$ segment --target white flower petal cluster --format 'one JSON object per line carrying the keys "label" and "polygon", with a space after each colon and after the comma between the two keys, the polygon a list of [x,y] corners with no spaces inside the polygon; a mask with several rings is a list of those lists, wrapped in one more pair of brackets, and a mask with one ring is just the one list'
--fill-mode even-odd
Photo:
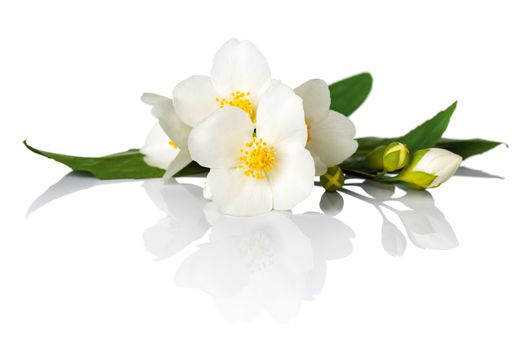
{"label": "white flower petal cluster", "polygon": [[193,127],[208,117],[215,111],[226,106],[233,106],[243,110],[250,115],[251,119],[255,118],[256,109],[260,98],[265,91],[272,83],[270,69],[264,57],[256,47],[250,41],[240,41],[236,39],[229,39],[219,50],[215,56],[210,76],[195,75],[188,78],[177,85],[173,91],[173,104],[176,112],[185,123]]}
{"label": "white flower petal cluster", "polygon": [[213,200],[225,214],[246,216],[264,213],[272,209],[285,210],[290,209],[308,196],[313,188],[314,164],[311,155],[305,148],[307,132],[304,122],[304,114],[300,98],[288,87],[280,84],[272,86],[262,97],[257,112],[256,122],[252,123],[246,112],[234,107],[226,107],[217,111],[194,128],[189,139],[189,149],[193,159],[203,166],[211,169],[206,182],[211,188]]}
{"label": "white flower petal cluster", "polygon": [[305,115],[305,121],[308,131],[307,148],[311,153],[315,162],[316,176],[321,176],[326,172],[328,167],[340,164],[357,150],[358,144],[354,139],[356,131],[353,122],[345,116],[337,112],[330,109],[331,100],[328,85],[323,80],[317,79],[311,79],[295,89],[295,93],[302,98]]}
{"label": "white flower petal cluster", "polygon": [[[165,179],[169,179],[193,160],[210,170],[207,180],[206,198],[214,201],[222,213],[243,216],[260,214],[274,209],[283,210],[290,209],[308,196],[313,188],[314,176],[322,175],[328,167],[339,164],[354,153],[357,148],[354,125],[349,119],[330,109],[330,94],[326,82],[317,79],[311,80],[294,90],[272,78],[269,67],[263,55],[251,42],[231,39],[222,46],[215,56],[210,76],[195,75],[188,78],[174,87],[172,99],[153,94],[144,94],[141,100],[152,106],[152,112],[169,139],[158,137],[159,141],[149,141],[142,150],[148,164],[166,169]],[[178,148],[178,154],[160,147],[162,143]],[[168,162],[170,156],[175,159]]]}
{"label": "white flower petal cluster", "polygon": [[[145,155],[144,159],[148,165],[159,167],[167,170],[163,179],[168,179],[188,165],[192,160],[187,147],[187,140],[191,130],[189,126],[182,122],[178,116],[174,111],[172,100],[166,97],[149,93],[144,93],[141,100],[152,107],[152,113],[158,120],[160,126],[169,140],[167,140],[155,132],[150,132],[145,145],[141,150]],[[169,153],[170,149],[179,149],[166,167],[165,159],[160,163],[158,158],[163,158],[166,153]]]}

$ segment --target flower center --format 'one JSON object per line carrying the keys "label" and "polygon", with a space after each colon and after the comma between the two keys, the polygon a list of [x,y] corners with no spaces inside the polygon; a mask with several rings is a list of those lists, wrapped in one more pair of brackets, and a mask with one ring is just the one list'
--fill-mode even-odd
{"label": "flower center", "polygon": [[261,139],[254,136],[251,141],[246,143],[244,148],[240,150],[241,154],[238,167],[244,171],[244,175],[257,179],[264,179],[266,176],[266,172],[272,170],[274,166],[276,153],[273,146],[270,146]]}
{"label": "flower center", "polygon": [[311,140],[311,127],[312,129],[311,123],[309,119],[310,118],[305,118],[305,123],[307,127],[307,142],[308,144]]}
{"label": "flower center", "polygon": [[243,92],[238,90],[230,94],[229,98],[231,99],[225,98],[216,98],[216,101],[221,105],[218,107],[222,108],[225,106],[232,106],[237,107],[243,110],[248,113],[252,122],[255,122],[256,117],[255,114],[255,109],[250,99],[250,92]]}
{"label": "flower center", "polygon": [[174,141],[170,140],[169,143],[169,145],[176,149],[177,147],[178,149],[178,146]]}

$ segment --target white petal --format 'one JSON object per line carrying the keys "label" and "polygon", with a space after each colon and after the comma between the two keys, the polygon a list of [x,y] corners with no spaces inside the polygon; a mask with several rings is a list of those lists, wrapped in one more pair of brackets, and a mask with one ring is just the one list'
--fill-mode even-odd
{"label": "white petal", "polygon": [[189,164],[192,160],[188,150],[187,149],[183,149],[177,156],[169,165],[163,177],[164,182],[165,181],[169,181],[172,177]]}
{"label": "white petal", "polygon": [[194,128],[189,137],[189,148],[192,158],[202,166],[210,168],[231,168],[236,166],[239,160],[241,148],[252,138],[253,132],[253,126],[247,113],[235,107],[227,106],[218,110],[209,117]]}
{"label": "white petal", "polygon": [[143,94],[141,97],[141,101],[144,103],[152,106],[156,104],[170,99],[164,96],[152,93],[143,93]]}
{"label": "white petal", "polygon": [[268,86],[271,76],[270,70],[265,58],[257,48],[250,41],[240,41],[236,39],[231,39],[221,47],[215,56],[213,66],[211,72],[211,80],[218,91],[225,95],[237,90],[250,93],[256,95],[263,89]]}
{"label": "white petal", "polygon": [[355,129],[354,125],[350,119],[335,111],[329,111],[328,116],[324,119],[318,121],[312,120],[310,132],[310,141],[307,145],[307,148],[320,158],[324,165],[328,167],[339,164],[352,155],[356,151],[358,144],[354,139],[355,133]]}
{"label": "white petal", "polygon": [[269,182],[265,179],[254,179],[245,175],[241,169],[235,168],[231,169],[211,169],[208,176],[207,180],[213,191],[213,200],[219,208],[219,210],[225,214],[237,216],[249,216],[259,214],[272,210],[272,191]]}
{"label": "white petal", "polygon": [[462,161],[462,157],[454,153],[444,149],[436,148],[430,148],[413,169],[415,171],[420,171],[435,175],[437,176],[429,186],[429,188],[436,187],[446,181],[455,174]]}
{"label": "white petal", "polygon": [[267,173],[272,188],[273,198],[273,208],[279,210],[287,210],[292,208],[297,204],[302,201],[311,193],[314,183],[314,163],[310,153],[299,145],[295,146],[290,145],[276,149],[276,156],[275,167]]}
{"label": "white petal", "polygon": [[168,137],[176,143],[179,148],[183,149],[187,147],[187,139],[191,128],[180,120],[180,119],[175,113],[171,99],[159,95],[148,93],[143,94],[141,99],[143,102],[152,106],[152,113],[159,121],[159,123]]}
{"label": "white petal", "polygon": [[310,149],[310,153],[314,161],[315,167],[315,176],[320,176],[326,173],[328,168],[325,163],[321,160],[321,158],[312,151]]}
{"label": "white petal", "polygon": [[170,140],[157,122],[148,134],[144,145],[140,150],[141,153],[145,155],[144,160],[148,165],[163,169],[167,169],[170,163],[173,161],[180,151],[180,149],[174,147],[170,144]]}
{"label": "white petal", "polygon": [[277,147],[279,143],[290,142],[297,142],[303,146],[306,144],[307,132],[302,104],[302,100],[294,93],[292,89],[282,84],[274,84],[261,97],[257,111],[257,118],[256,122],[257,136],[261,138],[268,143]]}
{"label": "white petal", "polygon": [[304,83],[294,90],[297,95],[302,98],[304,111],[307,118],[321,119],[327,116],[330,106],[331,100],[328,85],[323,80],[317,79],[313,79]]}
{"label": "white petal", "polygon": [[192,76],[187,79],[179,83],[173,90],[173,104],[176,112],[185,123],[193,127],[206,118],[218,108],[219,104],[216,100],[219,96],[218,92],[214,88],[209,77],[203,76]]}

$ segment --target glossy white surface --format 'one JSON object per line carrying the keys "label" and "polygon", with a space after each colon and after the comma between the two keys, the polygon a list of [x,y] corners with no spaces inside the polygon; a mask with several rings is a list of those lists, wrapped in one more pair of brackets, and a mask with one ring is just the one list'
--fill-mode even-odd
{"label": "glossy white surface", "polygon": [[[487,191],[506,186],[505,180],[456,177],[434,197],[428,192],[395,192],[369,184],[349,186],[346,193],[327,195],[319,188],[294,214],[276,212],[253,218],[222,217],[200,196],[203,179],[185,179],[191,183],[163,185],[159,180],[104,182],[69,173],[29,205],[27,222],[20,220],[18,231],[2,234],[2,327],[9,340],[21,348],[33,345],[36,337],[44,344],[79,344],[86,348],[97,346],[168,347],[184,344],[192,349],[227,343],[234,349],[257,338],[256,348],[300,345],[337,346],[356,343],[368,346],[385,346],[392,342],[433,347],[488,343],[514,345],[521,328],[520,318],[525,310],[521,272],[524,261],[520,228],[505,227],[499,220],[513,220],[508,206],[492,207],[457,194],[481,186]],[[335,217],[321,213],[320,202],[326,213],[340,211]],[[373,336],[376,329],[381,330],[381,337]]]}
{"label": "glossy white surface", "polygon": [[[281,2],[257,7],[258,16],[251,16],[246,2],[224,1],[205,4],[194,2],[96,2],[23,1],[1,6],[0,102],[2,162],[2,214],[0,224],[0,349],[388,349],[524,349],[525,315],[523,200],[523,84],[525,80],[522,13],[518,2],[502,1],[497,3],[442,1],[432,6],[413,1],[354,4],[350,2]],[[253,40],[269,60],[273,75],[294,87],[315,76],[331,82],[367,69],[375,76],[374,88],[367,102],[352,116],[359,136],[402,134],[457,99],[459,103],[446,136],[466,138],[479,137],[505,141],[510,144],[466,161],[463,165],[505,178],[457,177],[427,193],[408,193],[370,186],[349,185],[345,194],[327,196],[320,187],[292,213],[271,214],[259,219],[222,219],[199,195],[204,179],[183,179],[183,184],[164,187],[157,181],[102,181],[68,174],[66,167],[30,153],[20,143],[25,138],[41,149],[80,155],[101,155],[141,146],[154,121],[139,98],[143,90],[169,94],[174,85],[191,74],[207,74],[214,51],[232,35]],[[464,168],[459,174],[474,176],[484,175]]]}

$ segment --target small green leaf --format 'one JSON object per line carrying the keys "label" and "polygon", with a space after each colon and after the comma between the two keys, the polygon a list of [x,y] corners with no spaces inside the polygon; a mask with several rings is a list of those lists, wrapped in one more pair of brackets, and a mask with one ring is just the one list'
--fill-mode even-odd
{"label": "small green leaf", "polygon": [[401,137],[398,141],[407,145],[411,152],[415,152],[421,149],[429,148],[435,146],[448,126],[451,117],[456,107],[457,102],[454,102],[453,104],[433,117]]}
{"label": "small green leaf", "polygon": [[[86,172],[100,179],[117,179],[130,178],[137,179],[162,177],[164,173],[163,169],[152,167],[145,163],[143,159],[144,155],[140,153],[138,149],[133,149],[123,152],[100,157],[79,157],[48,152],[37,149],[31,146],[24,140],[24,145],[33,152],[42,156],[52,159],[69,167],[73,170]],[[204,173],[207,169],[199,166],[196,162],[192,162],[178,173],[177,176],[191,176]]]}
{"label": "small green leaf", "polygon": [[351,115],[366,99],[372,88],[372,78],[371,74],[365,72],[339,81],[332,84],[329,87],[331,99],[331,109],[347,116]]}

